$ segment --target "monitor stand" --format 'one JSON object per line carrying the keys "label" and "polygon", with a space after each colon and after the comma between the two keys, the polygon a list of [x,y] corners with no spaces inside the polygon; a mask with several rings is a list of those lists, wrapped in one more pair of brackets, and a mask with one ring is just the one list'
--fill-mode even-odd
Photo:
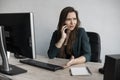
{"label": "monitor stand", "polygon": [[4,74],[11,75],[15,75],[27,72],[27,70],[25,70],[14,65],[9,64],[10,70],[8,71],[4,70],[2,65],[1,67],[0,65],[0,72]]}
{"label": "monitor stand", "polygon": [[9,64],[7,55],[7,51],[6,48],[7,50],[6,45],[5,36],[4,31],[4,27],[2,26],[0,26],[0,52],[2,60],[2,65],[0,67],[0,72],[6,74],[10,75],[14,75],[27,72],[28,71],[21,68],[15,67],[17,66],[11,65]]}

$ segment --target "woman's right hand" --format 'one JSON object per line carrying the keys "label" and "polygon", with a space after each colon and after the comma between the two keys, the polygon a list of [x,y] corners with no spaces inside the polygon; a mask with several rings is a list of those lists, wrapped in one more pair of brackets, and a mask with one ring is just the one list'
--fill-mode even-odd
{"label": "woman's right hand", "polygon": [[61,48],[67,36],[67,33],[66,35],[65,31],[67,28],[66,24],[65,26],[62,27],[61,32],[61,37],[60,40],[54,45],[58,48]]}
{"label": "woman's right hand", "polygon": [[61,30],[61,35],[62,33],[61,37],[62,39],[66,39],[67,33],[66,35],[65,29],[66,31],[67,27],[68,26],[64,25]]}

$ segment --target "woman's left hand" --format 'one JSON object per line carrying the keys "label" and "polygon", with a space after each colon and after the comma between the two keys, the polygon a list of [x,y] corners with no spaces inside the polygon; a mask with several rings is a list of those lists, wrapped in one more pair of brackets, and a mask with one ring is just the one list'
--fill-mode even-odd
{"label": "woman's left hand", "polygon": [[66,63],[63,67],[64,68],[71,67],[69,66],[73,65],[74,59],[75,59],[74,56],[71,56],[71,57],[70,61]]}

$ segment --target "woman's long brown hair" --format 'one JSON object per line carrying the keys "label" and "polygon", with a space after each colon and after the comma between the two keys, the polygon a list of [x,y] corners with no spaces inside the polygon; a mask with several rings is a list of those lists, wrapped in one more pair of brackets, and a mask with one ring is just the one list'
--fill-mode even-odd
{"label": "woman's long brown hair", "polygon": [[[57,42],[61,37],[61,29],[63,25],[64,27],[65,23],[68,13],[73,12],[75,12],[77,20],[77,23],[74,30],[72,31],[71,32],[69,37],[68,42],[66,46],[66,50],[67,54],[72,55],[73,54],[72,47],[73,44],[76,39],[76,35],[78,28],[80,24],[80,21],[78,16],[78,12],[72,7],[67,7],[63,9],[60,14],[58,25],[57,29],[58,31],[58,35]],[[62,51],[64,51],[63,48],[64,44],[61,48],[61,53],[60,51],[59,57],[61,57],[65,58],[65,52]]]}

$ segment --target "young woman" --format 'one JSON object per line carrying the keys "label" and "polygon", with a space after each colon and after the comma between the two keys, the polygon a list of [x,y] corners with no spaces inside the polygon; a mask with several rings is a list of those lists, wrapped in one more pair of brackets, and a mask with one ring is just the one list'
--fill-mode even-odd
{"label": "young woman", "polygon": [[80,21],[78,16],[78,12],[72,7],[65,7],[61,12],[59,20],[57,29],[53,34],[50,44],[48,51],[48,57],[52,59],[52,58],[57,57],[63,58],[70,59],[69,62],[68,62],[63,66],[64,68],[68,67],[72,65],[83,63],[87,61],[90,61],[91,55],[91,50],[89,42],[89,39],[84,29],[84,28],[79,27],[80,25]]}

